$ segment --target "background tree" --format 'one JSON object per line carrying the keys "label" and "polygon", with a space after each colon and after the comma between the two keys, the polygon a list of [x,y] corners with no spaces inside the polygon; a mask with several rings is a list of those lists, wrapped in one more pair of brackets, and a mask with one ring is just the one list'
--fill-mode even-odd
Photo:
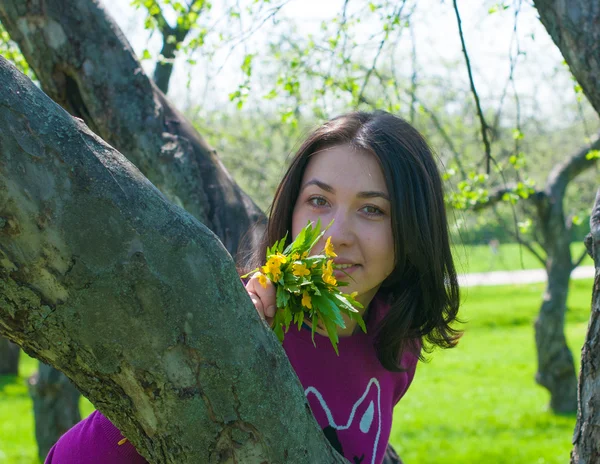
{"label": "background tree", "polygon": [[[571,70],[587,97],[598,113],[600,113],[600,84],[596,78],[600,65],[600,58],[596,45],[600,37],[600,30],[598,26],[600,19],[600,10],[595,3],[583,0],[572,1],[554,0],[535,0],[535,4],[540,14],[540,18],[568,63]],[[596,424],[600,423],[600,410],[597,406],[600,401],[600,376],[596,367],[600,350],[600,271],[600,188],[592,212],[590,224],[591,233],[588,242],[588,248],[593,255],[596,269],[596,276],[592,304],[592,312],[586,340],[582,352],[582,364],[579,382],[578,419],[574,437],[574,447],[571,457],[571,463],[591,463],[600,459],[600,433]]]}

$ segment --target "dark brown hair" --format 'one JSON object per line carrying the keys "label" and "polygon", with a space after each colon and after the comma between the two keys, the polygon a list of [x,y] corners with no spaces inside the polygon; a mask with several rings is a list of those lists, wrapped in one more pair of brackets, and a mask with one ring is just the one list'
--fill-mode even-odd
{"label": "dark brown hair", "polygon": [[403,119],[382,111],[372,113],[354,112],[337,117],[315,130],[305,141],[294,156],[288,169],[277,189],[270,209],[269,220],[263,242],[257,249],[250,267],[255,267],[265,255],[266,248],[292,230],[292,213],[300,192],[302,177],[312,154],[333,146],[344,145],[373,154],[379,161],[390,196],[392,229],[395,246],[395,267],[377,294],[390,304],[390,310],[374,330],[377,355],[382,365],[390,371],[404,370],[399,364],[403,353],[407,350],[418,353],[423,341],[429,342],[422,347],[428,352],[435,346],[446,348],[455,346],[461,333],[450,325],[456,320],[459,304],[459,287],[451,253],[442,182],[431,150],[422,135]]}

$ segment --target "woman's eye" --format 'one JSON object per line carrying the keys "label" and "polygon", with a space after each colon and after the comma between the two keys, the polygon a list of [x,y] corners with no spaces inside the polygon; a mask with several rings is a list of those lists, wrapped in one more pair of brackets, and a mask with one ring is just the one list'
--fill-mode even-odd
{"label": "woman's eye", "polygon": [[313,197],[309,198],[308,202],[313,206],[318,207],[322,207],[327,205],[327,201],[322,197],[316,196],[317,197]]}
{"label": "woman's eye", "polygon": [[375,206],[370,205],[366,205],[368,206],[363,207],[363,210],[367,215],[372,216],[379,216],[384,214],[384,212],[379,208]]}

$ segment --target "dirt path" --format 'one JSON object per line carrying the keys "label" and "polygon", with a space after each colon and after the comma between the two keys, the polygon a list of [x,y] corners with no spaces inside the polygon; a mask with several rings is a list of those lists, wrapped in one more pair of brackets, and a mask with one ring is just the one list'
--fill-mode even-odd
{"label": "dirt path", "polygon": [[[464,274],[459,276],[459,284],[466,287],[475,286],[508,285],[513,284],[526,284],[540,282],[545,282],[547,278],[546,273],[544,269],[533,269],[531,270],[507,271],[497,271],[482,273]],[[576,279],[593,278],[595,271],[594,266],[580,266],[573,271],[571,275],[571,279]]]}

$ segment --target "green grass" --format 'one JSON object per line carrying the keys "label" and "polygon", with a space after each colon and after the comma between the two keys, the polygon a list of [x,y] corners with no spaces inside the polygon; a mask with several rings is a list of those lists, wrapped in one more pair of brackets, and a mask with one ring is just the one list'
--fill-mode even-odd
{"label": "green grass", "polygon": [[[479,287],[465,289],[465,301],[462,312],[465,334],[456,349],[433,352],[428,363],[419,365],[414,382],[395,410],[391,441],[406,464],[425,464],[446,462],[466,464],[474,463],[513,464],[544,464],[568,462],[576,416],[556,416],[548,410],[549,393],[534,383],[536,359],[533,326],[544,287],[543,283],[525,286]],[[590,310],[591,280],[572,281],[569,297],[566,332],[568,343],[575,358],[578,373],[581,347],[584,341]]]}
{"label": "green grass", "polygon": [[[544,268],[543,266],[529,250],[516,244],[501,244],[497,254],[492,253],[491,249],[488,245],[462,246],[458,245],[453,247],[453,254],[458,274],[486,272],[495,271],[503,271]],[[571,244],[572,261],[576,261],[582,253],[584,249],[583,243],[578,242]],[[586,266],[593,265],[592,259],[588,256],[584,260],[581,265]],[[539,254],[544,257],[543,250],[537,249]]]}
{"label": "green grass", "polygon": [[[37,370],[38,361],[21,352],[19,376],[0,376],[0,464],[38,464],[37,449],[34,432],[34,424],[31,400],[28,393],[27,378]],[[80,405],[81,417],[87,417],[94,409],[90,402],[85,398],[81,396]]]}
{"label": "green grass", "polygon": [[[467,288],[463,290],[464,305],[462,311],[465,335],[456,349],[433,352],[428,363],[419,365],[413,384],[396,409],[391,441],[406,464],[451,463],[534,464],[567,463],[576,416],[555,416],[548,409],[549,394],[533,382],[536,360],[533,333],[533,325],[541,300],[544,284]],[[27,393],[26,378],[36,369],[36,362],[23,355],[20,376],[0,378],[0,464],[37,464],[31,402]],[[589,316],[592,280],[573,280],[569,297],[566,336],[578,366]],[[82,399],[84,415],[92,411],[92,406]]]}

